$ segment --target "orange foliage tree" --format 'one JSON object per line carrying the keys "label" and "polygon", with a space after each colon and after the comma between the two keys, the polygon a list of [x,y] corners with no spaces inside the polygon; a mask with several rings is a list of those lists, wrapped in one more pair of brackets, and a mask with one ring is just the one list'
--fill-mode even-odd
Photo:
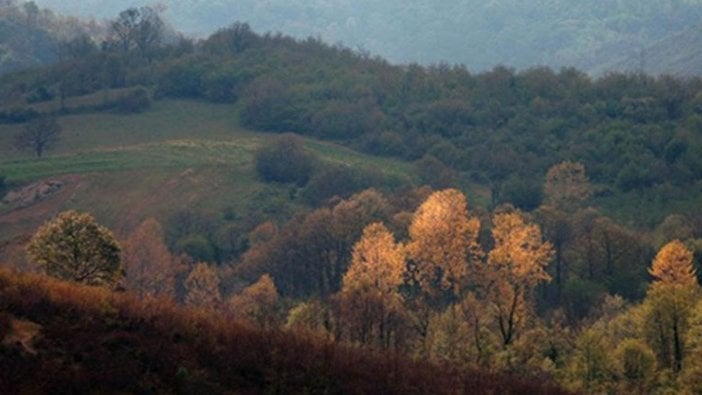
{"label": "orange foliage tree", "polygon": [[396,243],[393,236],[382,223],[373,223],[364,229],[362,237],[353,247],[352,262],[343,279],[343,286],[341,292],[341,307],[344,321],[352,339],[363,344],[375,343],[383,348],[390,348],[402,311],[402,298],[398,290],[404,281],[405,261],[403,247]]}
{"label": "orange foliage tree", "polygon": [[410,241],[407,247],[409,259],[411,260],[412,277],[429,299],[442,305],[448,300],[454,300],[460,297],[470,275],[477,275],[478,263],[483,254],[478,243],[480,224],[478,219],[469,216],[466,199],[462,193],[454,188],[433,193],[416,211],[409,229]]}
{"label": "orange foliage tree", "polygon": [[175,285],[176,277],[181,270],[179,263],[170,253],[164,242],[164,235],[162,227],[156,219],[150,218],[141,223],[130,235],[124,243],[122,255],[126,273],[126,288],[142,296],[148,295],[175,298]]}
{"label": "orange foliage tree", "polygon": [[687,341],[685,335],[689,326],[689,321],[699,293],[699,286],[693,265],[693,254],[680,240],[674,240],[663,246],[656,256],[649,271],[654,280],[648,290],[644,306],[645,315],[644,326],[646,336],[649,343],[656,353],[660,365],[670,369],[674,372],[680,372],[683,366]]}
{"label": "orange foliage tree", "polygon": [[527,223],[520,212],[511,212],[494,215],[492,234],[495,245],[488,255],[489,280],[487,288],[488,292],[488,298],[494,314],[504,346],[511,344],[519,330],[523,327],[526,317],[530,313],[528,300],[531,290],[538,284],[551,279],[545,268],[552,258],[553,250],[551,243],[543,241],[540,229],[537,225]]}

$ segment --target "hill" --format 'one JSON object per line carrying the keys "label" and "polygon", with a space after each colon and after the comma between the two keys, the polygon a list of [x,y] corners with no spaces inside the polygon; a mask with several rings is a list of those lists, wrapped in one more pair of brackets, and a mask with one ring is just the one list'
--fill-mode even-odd
{"label": "hill", "polygon": [[36,275],[16,274],[3,269],[0,273],[0,389],[5,393],[80,393],[84,392],[117,393],[206,393],[210,394],[301,393],[405,393],[548,394],[566,393],[555,387],[492,373],[460,370],[451,367],[411,361],[399,355],[384,355],[337,345],[309,336],[287,332],[258,330],[207,312],[184,309],[159,300],[140,301],[134,296],[60,282]]}
{"label": "hill", "polygon": [[639,55],[627,56],[612,63],[602,65],[595,68],[595,73],[601,73],[614,70],[628,72],[642,72],[653,75],[662,74],[669,74],[684,77],[689,77],[702,75],[702,51],[700,51],[698,43],[702,42],[702,26],[695,26],[681,32],[670,35],[640,50]]}
{"label": "hill", "polygon": [[[565,0],[520,1],[516,0],[481,1],[473,0],[453,0],[449,1],[421,0],[381,2],[366,0],[352,2],[345,0],[321,1],[291,1],[275,0],[263,2],[252,0],[234,1],[230,0],[206,1],[169,0],[162,2],[166,9],[165,14],[180,31],[201,36],[211,34],[216,27],[227,26],[236,21],[249,22],[256,31],[275,31],[301,38],[319,37],[328,42],[342,42],[348,47],[359,48],[400,63],[420,62],[424,64],[442,62],[465,64],[471,71],[484,71],[500,63],[519,69],[543,65],[555,68],[570,66],[585,70],[597,70],[601,64],[610,64],[624,56],[636,55],[644,48],[696,25],[702,16],[702,3],[697,0],[684,1],[626,0],[605,5],[595,0],[574,2]],[[36,2],[65,13],[111,19],[126,6],[121,1],[82,1],[78,3],[49,0],[41,0]],[[695,44],[684,48],[694,52]]]}
{"label": "hill", "polygon": [[[291,186],[284,184],[269,184],[259,180],[254,167],[254,153],[273,139],[270,134],[253,132],[238,126],[237,115],[228,105],[203,103],[189,100],[163,100],[155,103],[149,111],[135,115],[92,113],[64,116],[59,119],[64,131],[59,144],[49,157],[37,160],[12,149],[11,138],[23,125],[0,125],[0,170],[10,184],[25,185],[44,180],[56,180],[62,183],[62,189],[45,199],[24,206],[20,203],[0,205],[0,246],[30,234],[53,213],[71,208],[90,211],[122,236],[145,218],[153,216],[165,223],[176,213],[185,211],[206,213],[220,221],[225,212],[231,213],[226,222],[229,227],[241,227],[236,233],[246,233],[246,229],[268,219],[280,221],[289,218],[296,211],[309,205],[300,188],[297,198],[291,198]],[[362,154],[335,144],[309,138],[305,140],[305,149],[329,165],[350,166],[362,172],[377,174],[380,179],[396,185],[411,185],[415,182],[410,163]],[[0,247],[7,261],[22,261],[22,253],[8,250]],[[75,103],[86,103],[87,98],[76,98]],[[52,103],[42,103],[39,109],[51,107]]]}

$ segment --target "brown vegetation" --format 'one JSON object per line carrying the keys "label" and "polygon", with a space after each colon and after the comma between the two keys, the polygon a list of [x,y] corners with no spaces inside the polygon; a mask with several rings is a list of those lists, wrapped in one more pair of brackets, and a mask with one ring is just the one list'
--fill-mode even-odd
{"label": "brown vegetation", "polygon": [[[257,393],[266,392],[289,393],[510,393],[555,394],[564,392],[554,387],[500,375],[410,361],[397,355],[379,354],[336,345],[297,334],[275,331],[261,331],[200,310],[180,308],[168,301],[150,298],[141,300],[134,295],[68,283],[33,274],[19,274],[2,269],[0,273],[0,323],[9,315],[41,325],[41,332],[34,344],[36,356],[16,348],[0,346],[0,390],[5,393],[73,393],[89,391],[107,392],[206,393]],[[0,333],[4,338],[7,333],[5,328]]]}

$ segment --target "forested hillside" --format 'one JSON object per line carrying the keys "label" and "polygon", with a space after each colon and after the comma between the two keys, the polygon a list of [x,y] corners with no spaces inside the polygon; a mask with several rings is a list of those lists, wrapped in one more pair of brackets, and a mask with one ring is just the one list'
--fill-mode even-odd
{"label": "forested hillside", "polygon": [[[125,368],[114,373],[138,389],[185,384],[217,389],[243,384],[261,392],[282,383],[302,392],[317,384],[304,368],[288,368],[288,351],[308,347],[324,356],[323,392],[355,385],[370,373],[357,363],[405,363],[403,358],[499,378],[521,385],[519,380],[549,382],[583,393],[699,393],[702,370],[702,294],[699,283],[702,245],[702,79],[614,72],[595,79],[579,69],[537,67],[519,71],[502,65],[476,74],[461,66],[398,65],[345,46],[275,34],[258,34],[247,23],[233,23],[200,41],[172,35],[160,9],[141,6],[112,15],[100,40],[87,33],[63,39],[57,63],[0,76],[0,258],[7,266],[128,294],[123,297],[31,277],[0,274],[0,304],[11,316],[4,318],[32,334],[42,333],[62,346],[37,349],[32,342],[12,348],[15,329],[0,352],[77,374],[57,383],[89,382],[83,360],[109,364],[101,350],[119,350]],[[270,357],[262,361],[226,352],[238,336],[219,330],[223,317],[265,330],[242,333]],[[64,326],[48,316],[65,308],[95,346],[86,350],[53,336]],[[152,353],[136,351],[141,342],[164,346],[186,362],[153,366]],[[184,333],[161,332],[163,316],[149,309],[172,311]],[[340,367],[329,341],[349,348],[350,368]],[[247,362],[238,374],[219,380],[221,366]],[[413,388],[412,363],[398,376],[404,388]],[[27,282],[38,286],[37,294],[16,303],[1,304],[26,294]],[[128,381],[146,370],[159,373],[150,383]],[[205,330],[203,337],[189,336],[197,346],[182,341],[192,327]],[[361,362],[369,349],[383,357],[375,362]],[[134,297],[169,301],[139,305]],[[169,303],[189,306],[191,312],[180,311]],[[421,393],[433,385],[417,381]],[[308,336],[310,343],[298,343],[296,336]]]}
{"label": "forested hillside", "polygon": [[[330,43],[343,42],[346,46],[366,50],[395,62],[417,62],[425,64],[443,62],[465,64],[470,71],[485,71],[500,63],[520,69],[540,65],[554,67],[571,66],[586,71],[601,70],[600,65],[609,65],[608,70],[621,70],[617,62],[632,57],[638,58],[644,49],[651,63],[674,50],[673,57],[682,57],[698,45],[677,46],[660,48],[663,53],[656,53],[653,44],[699,24],[702,19],[702,4],[697,0],[629,0],[605,3],[595,0],[582,1],[552,0],[528,1],[512,0],[484,1],[470,0],[350,1],[344,0],[322,1],[291,1],[275,0],[263,2],[252,0],[235,1],[229,0],[205,1],[169,0],[162,2],[168,16],[180,30],[207,36],[216,27],[229,25],[236,20],[249,22],[257,31],[280,31],[298,38],[319,37]],[[51,0],[41,0],[36,3],[72,14],[93,15],[104,18],[113,16],[125,6],[118,1],[94,1],[66,2]],[[692,68],[682,70],[697,76],[702,70],[702,64],[697,56]],[[681,69],[671,65],[650,70],[672,73]]]}

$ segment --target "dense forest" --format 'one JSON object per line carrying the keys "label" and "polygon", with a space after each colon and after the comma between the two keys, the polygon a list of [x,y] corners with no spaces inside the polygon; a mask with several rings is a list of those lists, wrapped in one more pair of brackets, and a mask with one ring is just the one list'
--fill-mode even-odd
{"label": "dense forest", "polygon": [[[0,248],[22,247],[28,256],[6,264],[45,272],[51,276],[148,298],[155,297],[275,332],[303,333],[321,344],[328,341],[469,369],[554,382],[573,392],[698,392],[702,367],[702,304],[698,278],[702,249],[702,79],[614,72],[595,79],[574,68],[516,70],[502,66],[476,74],[461,66],[394,65],[379,57],[312,38],[301,40],[279,34],[257,34],[247,23],[236,23],[200,41],[174,35],[156,8],[125,9],[102,26],[100,39],[84,31],[56,43],[56,63],[0,76],[0,140],[15,148],[0,165],[0,194],[17,195],[39,177],[26,176],[43,164],[69,166],[71,157],[58,155],[63,162],[51,162],[52,151],[69,128],[101,114],[116,115],[122,124],[157,111],[161,103],[186,103],[221,109],[255,139],[224,153],[242,156],[230,173],[248,168],[256,181],[269,187],[238,209],[199,210],[188,204],[153,218],[143,215],[114,234],[78,205],[59,214],[55,207],[45,213],[45,224],[31,234],[4,235]],[[9,200],[0,207],[0,220],[28,208]],[[197,148],[193,141],[178,140],[177,155],[182,161]],[[130,146],[95,150],[74,156],[116,155]],[[166,120],[146,133],[156,136],[184,121]],[[186,133],[193,137],[209,135],[203,120]],[[360,161],[382,160],[383,166],[363,166],[349,154],[364,155]],[[125,201],[138,179],[123,179]],[[12,312],[33,320],[37,306]],[[146,154],[162,161],[158,146],[146,145]],[[29,8],[9,5],[18,15],[29,15]],[[187,166],[177,177],[188,178],[195,170]],[[72,173],[55,167],[48,175]],[[217,156],[213,168],[229,163]]]}

